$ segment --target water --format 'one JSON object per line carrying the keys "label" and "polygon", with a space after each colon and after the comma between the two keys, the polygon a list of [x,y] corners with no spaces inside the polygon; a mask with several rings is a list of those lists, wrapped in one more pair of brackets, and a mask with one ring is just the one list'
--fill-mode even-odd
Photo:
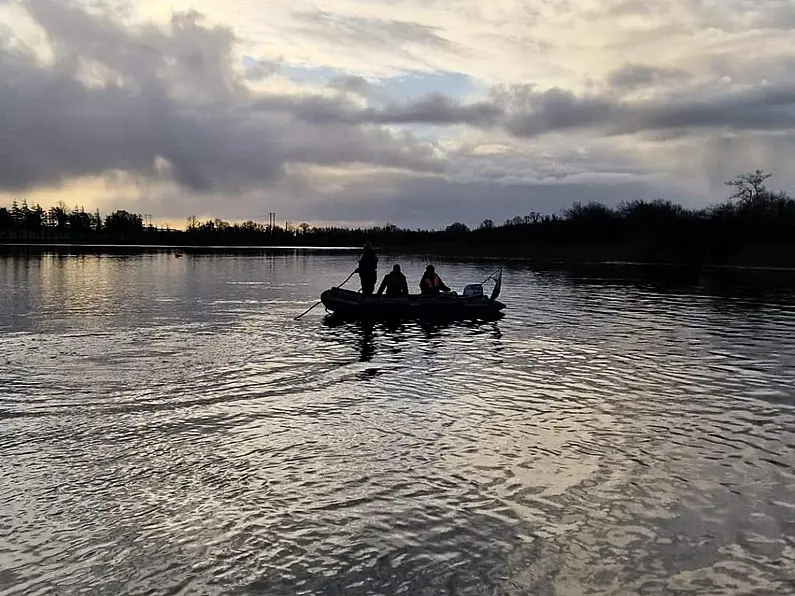
{"label": "water", "polygon": [[[795,301],[788,296],[737,297],[695,288],[674,288],[509,269],[504,274],[505,318],[496,322],[439,326],[326,325],[321,307],[295,322],[292,317],[312,305],[321,290],[344,279],[354,266],[355,254],[283,253],[172,255],[168,253],[0,256],[0,594],[556,594],[792,594],[795,586]],[[440,263],[437,270],[455,289],[490,274],[493,264]],[[424,262],[400,259],[414,288]]]}

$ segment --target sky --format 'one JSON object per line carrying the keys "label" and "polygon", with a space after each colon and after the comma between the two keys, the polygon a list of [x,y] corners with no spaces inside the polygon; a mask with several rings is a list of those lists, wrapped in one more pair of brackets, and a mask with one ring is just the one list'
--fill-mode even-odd
{"label": "sky", "polygon": [[187,217],[266,221],[273,211],[278,221],[441,227],[458,220],[472,226],[487,218],[499,221],[531,212],[559,213],[577,201],[616,205],[625,200],[665,198],[694,208],[724,200],[730,192],[724,183],[736,174],[760,168],[773,174],[769,187],[793,192],[795,176],[795,0],[325,0],[321,3],[297,0],[0,0],[0,205],[21,198],[47,206],[60,202],[104,211],[127,209],[182,228]]}

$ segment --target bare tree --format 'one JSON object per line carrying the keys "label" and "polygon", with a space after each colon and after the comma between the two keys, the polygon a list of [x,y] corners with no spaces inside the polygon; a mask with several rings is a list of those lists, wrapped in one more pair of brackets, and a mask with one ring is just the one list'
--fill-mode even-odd
{"label": "bare tree", "polygon": [[769,192],[765,186],[765,181],[773,175],[758,169],[751,173],[747,173],[738,175],[732,180],[725,183],[727,185],[736,189],[729,199],[738,199],[746,203],[753,203],[768,196]]}

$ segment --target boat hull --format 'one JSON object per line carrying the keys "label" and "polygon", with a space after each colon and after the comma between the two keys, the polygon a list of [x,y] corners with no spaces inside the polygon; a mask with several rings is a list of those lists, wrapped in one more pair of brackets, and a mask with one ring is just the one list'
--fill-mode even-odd
{"label": "boat hull", "polygon": [[466,297],[457,295],[443,294],[432,296],[413,295],[397,297],[375,296],[364,296],[359,293],[338,288],[333,288],[322,292],[320,299],[326,309],[341,317],[356,319],[411,319],[444,320],[491,319],[502,317],[501,311],[506,307],[503,303],[484,296]]}

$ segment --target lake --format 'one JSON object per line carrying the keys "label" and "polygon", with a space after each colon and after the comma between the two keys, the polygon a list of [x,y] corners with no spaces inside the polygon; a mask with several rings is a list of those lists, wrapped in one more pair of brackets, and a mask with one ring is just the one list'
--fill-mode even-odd
{"label": "lake", "polygon": [[[722,290],[711,286],[537,272],[521,264],[504,269],[505,317],[496,322],[438,325],[329,324],[321,306],[295,321],[327,287],[341,283],[355,267],[356,253],[294,250],[173,254],[143,250],[136,253],[0,252],[0,594],[509,594],[513,595],[792,594],[795,584],[795,297]],[[436,264],[443,281],[460,292],[464,284],[484,280],[496,263],[447,261]],[[399,258],[414,292],[426,262]],[[382,256],[379,277],[396,261]]]}

